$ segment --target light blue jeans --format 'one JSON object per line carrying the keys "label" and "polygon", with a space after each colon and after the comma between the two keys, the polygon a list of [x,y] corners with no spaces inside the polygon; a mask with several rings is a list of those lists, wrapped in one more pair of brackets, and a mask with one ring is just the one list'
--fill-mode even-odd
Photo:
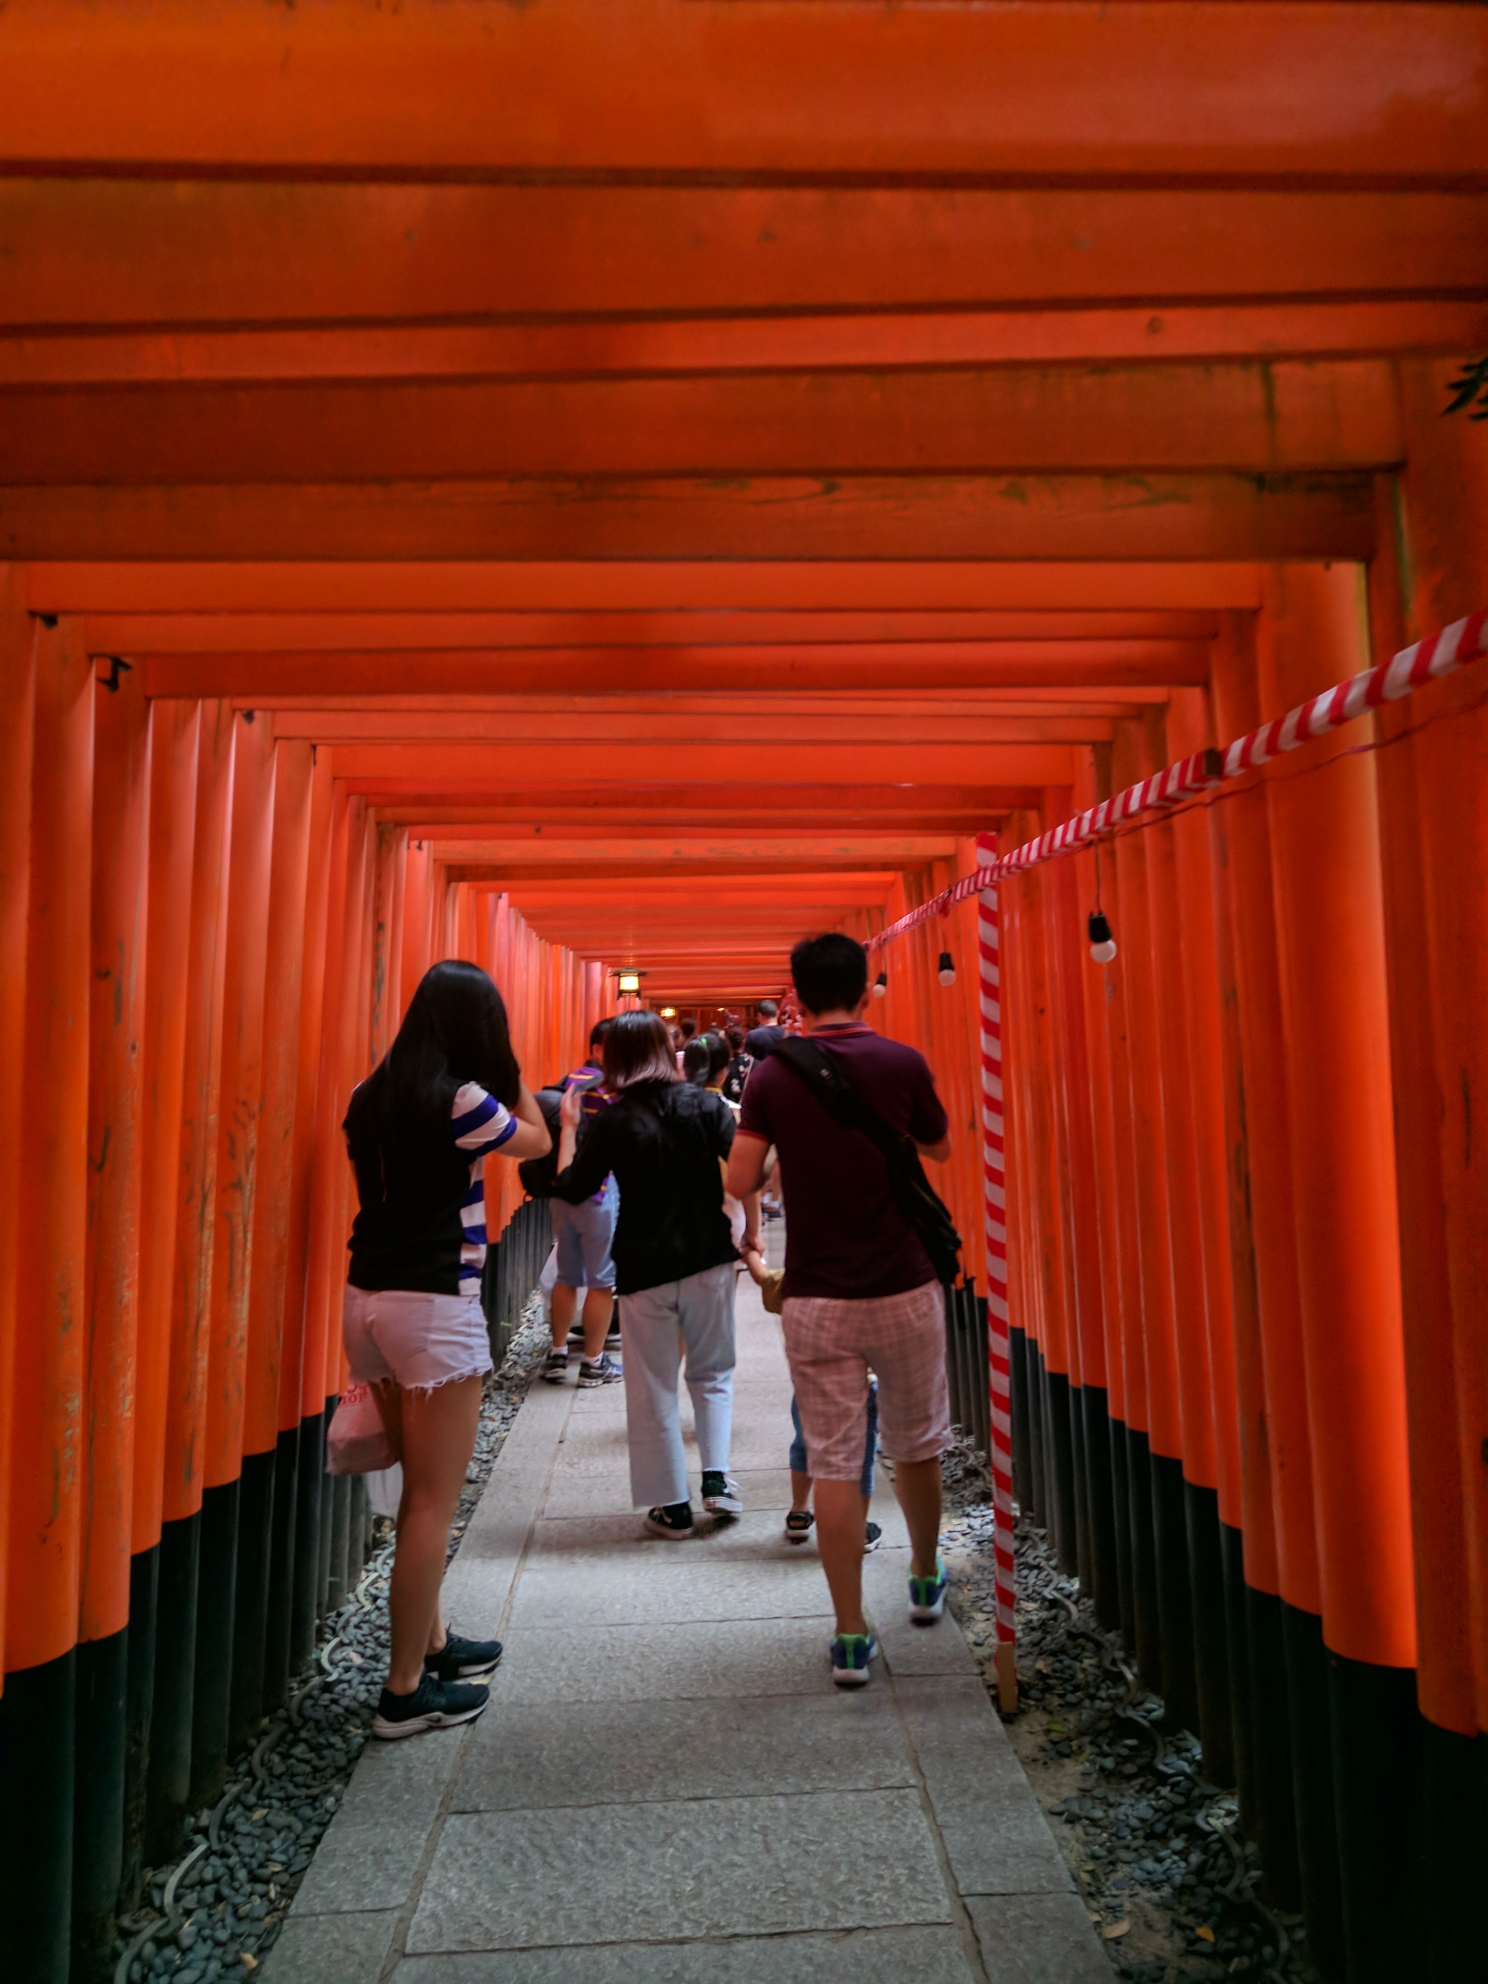
{"label": "light blue jeans", "polygon": [[685,1352],[685,1376],[693,1405],[701,1469],[727,1471],[731,1438],[733,1369],[735,1364],[735,1263],[728,1262],[682,1279],[619,1297],[632,1497],[635,1507],[667,1506],[691,1499],[680,1424],[678,1384]]}

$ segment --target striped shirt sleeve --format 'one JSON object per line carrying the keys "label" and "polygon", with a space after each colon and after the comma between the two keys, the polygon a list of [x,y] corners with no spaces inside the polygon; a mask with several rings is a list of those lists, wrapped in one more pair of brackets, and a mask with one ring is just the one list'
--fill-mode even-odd
{"label": "striped shirt sleeve", "polygon": [[452,1107],[452,1130],[456,1147],[475,1156],[498,1149],[515,1134],[518,1120],[503,1104],[474,1082],[464,1084],[457,1090]]}

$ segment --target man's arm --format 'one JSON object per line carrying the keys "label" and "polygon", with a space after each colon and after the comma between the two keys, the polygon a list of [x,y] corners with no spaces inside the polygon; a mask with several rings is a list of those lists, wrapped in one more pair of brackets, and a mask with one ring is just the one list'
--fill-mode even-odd
{"label": "man's arm", "polygon": [[741,1128],[735,1134],[728,1161],[726,1191],[743,1202],[757,1192],[763,1180],[769,1141],[755,1133]]}

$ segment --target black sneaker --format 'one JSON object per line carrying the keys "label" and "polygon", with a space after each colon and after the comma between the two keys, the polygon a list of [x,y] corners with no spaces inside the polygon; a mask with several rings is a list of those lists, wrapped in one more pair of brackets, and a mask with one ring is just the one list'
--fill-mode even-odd
{"label": "black sneaker", "polygon": [[613,1383],[623,1378],[623,1367],[617,1363],[606,1353],[602,1353],[599,1359],[591,1361],[586,1356],[580,1366],[578,1384],[580,1388],[592,1388]]}
{"label": "black sneaker", "polygon": [[503,1649],[500,1641],[476,1642],[448,1632],[444,1646],[437,1653],[425,1654],[424,1674],[435,1673],[441,1681],[450,1683],[490,1674],[500,1661]]}
{"label": "black sneaker", "polygon": [[705,1509],[716,1516],[737,1517],[743,1509],[739,1483],[726,1475],[722,1470],[704,1471],[701,1486],[702,1498]]}
{"label": "black sneaker", "polygon": [[566,1348],[551,1350],[540,1375],[546,1381],[552,1383],[562,1383],[566,1378],[569,1366],[569,1354]]}
{"label": "black sneaker", "polygon": [[435,1673],[425,1672],[417,1689],[411,1695],[398,1695],[384,1688],[372,1727],[374,1738],[393,1740],[467,1722],[479,1716],[488,1704],[489,1696],[485,1688],[443,1681]]}
{"label": "black sneaker", "polygon": [[879,1547],[882,1537],[882,1527],[873,1521],[868,1521],[866,1525],[866,1532],[864,1550],[865,1555],[873,1552]]}
{"label": "black sneaker", "polygon": [[785,1539],[789,1544],[798,1545],[804,1543],[808,1538],[814,1525],[815,1518],[811,1510],[792,1510],[788,1512],[785,1521]]}
{"label": "black sneaker", "polygon": [[692,1507],[689,1501],[675,1504],[650,1508],[644,1520],[644,1526],[650,1533],[671,1540],[682,1540],[691,1536],[694,1528]]}

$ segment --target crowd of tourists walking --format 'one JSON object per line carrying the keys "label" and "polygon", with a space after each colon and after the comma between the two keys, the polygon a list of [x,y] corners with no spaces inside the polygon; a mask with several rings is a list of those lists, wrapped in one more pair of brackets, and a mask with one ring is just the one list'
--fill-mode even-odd
{"label": "crowd of tourists walking", "polygon": [[[868,1518],[877,1450],[888,1459],[910,1537],[908,1617],[929,1626],[942,1615],[947,1581],[936,1551],[941,1511],[940,1457],[950,1438],[941,1283],[954,1267],[955,1235],[919,1164],[949,1156],[948,1122],[923,1056],[867,1027],[868,958],[856,940],[832,932],[797,944],[790,963],[803,1032],[791,1033],[766,1001],[751,1032],[672,1034],[657,1013],[629,1010],[595,1025],[586,1062],[534,1096],[515,1061],[499,989],[476,965],[446,960],[424,976],[388,1056],[353,1095],[345,1126],[360,1202],[351,1237],[343,1332],[351,1378],[368,1389],[404,1475],[391,1589],[392,1657],[373,1732],[386,1740],[467,1721],[481,1712],[502,1647],[449,1633],[439,1604],[448,1533],[474,1444],[489,1344],[479,1293],[486,1248],[484,1171],[488,1160],[518,1161],[528,1194],[550,1202],[554,1240],[550,1349],[541,1375],[552,1384],[623,1385],[632,1499],[648,1535],[674,1543],[700,1540],[744,1512],[740,1484],[731,1471],[736,1285],[745,1268],[780,1321],[795,1394],[783,1433],[793,1485],[783,1540],[797,1546],[815,1536],[836,1619],[828,1652],[832,1681],[853,1688],[868,1682],[878,1647],[862,1601],[862,1560],[881,1532]],[[766,1267],[761,1238],[761,1193],[774,1191],[786,1214],[784,1270]],[[701,1475],[700,1508],[693,1507],[680,1411],[679,1384],[689,1392]]]}

